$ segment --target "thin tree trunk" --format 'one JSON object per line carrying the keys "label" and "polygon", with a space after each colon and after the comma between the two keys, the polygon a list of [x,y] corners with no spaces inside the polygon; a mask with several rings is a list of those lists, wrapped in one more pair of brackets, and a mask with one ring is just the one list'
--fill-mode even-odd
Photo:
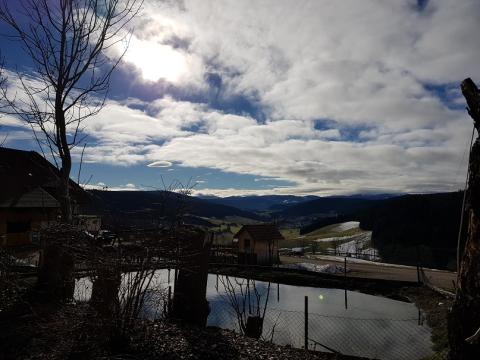
{"label": "thin tree trunk", "polygon": [[[468,231],[459,271],[456,298],[453,306],[449,315],[449,327],[450,359],[480,359],[480,343],[470,343],[465,340],[474,334],[480,327],[480,139],[477,137],[470,154],[469,165],[469,177],[466,202],[465,217],[468,221]],[[480,127],[480,92],[471,79],[465,79],[461,86],[463,94],[467,101],[469,113],[473,120],[478,134]]]}
{"label": "thin tree trunk", "polygon": [[58,134],[57,135],[57,140],[59,153],[61,160],[61,167],[60,171],[61,179],[61,199],[62,222],[67,223],[72,223],[72,210],[70,193],[69,189],[70,175],[72,165],[71,156],[66,130],[65,113],[62,106],[61,98],[63,90],[60,87],[57,92],[55,115],[55,120],[57,127]]}
{"label": "thin tree trunk", "polygon": [[61,180],[61,200],[60,198],[62,217],[62,222],[67,223],[72,223],[73,214],[72,213],[72,205],[69,186],[70,177],[71,161],[70,159],[62,159]]}

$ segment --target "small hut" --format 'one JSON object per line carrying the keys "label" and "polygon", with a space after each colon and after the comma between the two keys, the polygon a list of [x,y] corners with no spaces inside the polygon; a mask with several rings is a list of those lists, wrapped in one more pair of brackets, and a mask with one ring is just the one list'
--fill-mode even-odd
{"label": "small hut", "polygon": [[238,263],[248,264],[269,265],[278,262],[278,241],[284,239],[277,227],[273,224],[259,224],[257,225],[245,225],[235,234],[233,239],[234,245],[238,250]]}

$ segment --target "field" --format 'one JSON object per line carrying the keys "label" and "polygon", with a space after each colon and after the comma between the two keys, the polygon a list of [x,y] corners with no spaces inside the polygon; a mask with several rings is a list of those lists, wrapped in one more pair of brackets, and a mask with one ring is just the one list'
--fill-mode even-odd
{"label": "field", "polygon": [[309,246],[314,247],[316,251],[323,250],[330,248],[334,248],[335,246],[352,240],[354,236],[368,233],[358,227],[358,222],[345,222],[347,223],[332,224],[316,230],[310,233],[302,235],[299,234],[299,228],[295,228],[279,229],[283,236],[284,236],[285,240],[279,242],[279,248],[305,247]]}
{"label": "field", "polygon": [[[335,248],[343,245],[352,250],[352,244],[348,245],[347,243],[352,243],[368,235],[369,233],[359,228],[358,222],[346,222],[330,225],[316,230],[308,234],[300,235],[298,227],[288,228],[281,228],[280,231],[285,239],[280,241],[278,245],[280,249],[288,249],[301,247],[316,251],[320,251]],[[215,232],[215,244],[228,245],[232,243],[233,237],[240,229],[244,224],[255,224],[260,222],[239,217],[228,217],[224,219],[207,219],[216,226],[210,229]],[[363,241],[360,249],[366,248],[370,246],[370,242]]]}

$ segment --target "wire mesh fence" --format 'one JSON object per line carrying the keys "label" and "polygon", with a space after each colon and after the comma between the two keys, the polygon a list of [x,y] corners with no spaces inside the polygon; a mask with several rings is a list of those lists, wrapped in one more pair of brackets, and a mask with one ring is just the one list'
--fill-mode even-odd
{"label": "wire mesh fence", "polygon": [[[254,299],[256,292],[248,292],[239,293],[240,287],[237,288],[236,298],[243,306],[244,314],[238,311],[242,306],[233,307],[231,301],[224,287],[228,284],[212,277],[210,283],[214,296],[209,297],[210,312],[207,321],[207,325],[231,330],[245,335],[246,318],[257,316],[263,317],[261,339],[281,345],[287,345],[298,348],[304,348],[306,342],[309,350],[329,352],[372,359],[423,359],[438,360],[447,359],[447,350],[435,354],[431,337],[431,330],[426,323],[424,314],[419,311],[417,316],[413,312],[392,315],[403,316],[403,318],[386,318],[384,306],[389,305],[380,301],[373,312],[363,313],[354,312],[349,315],[319,311],[302,311],[303,304],[291,303],[284,309],[278,298],[271,297],[269,302],[264,296],[269,291],[257,284],[256,287],[263,296]],[[158,271],[145,296],[144,310],[140,316],[150,319],[168,319],[173,291],[173,271],[170,277],[167,271]],[[81,301],[89,300],[91,292],[91,281],[85,278],[77,281],[76,292],[76,299]],[[350,310],[358,310],[355,303],[347,305]],[[311,298],[311,310],[315,310],[314,299]],[[127,283],[124,278],[121,284]]]}
{"label": "wire mesh fence", "polygon": [[[274,308],[269,308],[265,315],[261,340],[270,341],[280,345],[288,345],[298,348],[304,348],[306,337],[309,350],[329,352],[372,359],[423,359],[440,360],[447,359],[447,349],[436,354],[432,349],[433,344],[430,339],[430,329],[424,322],[423,317],[406,319],[364,318],[359,318],[325,315],[309,312],[307,316],[301,311],[291,311]],[[211,307],[211,312],[208,318],[208,325],[230,329],[242,333],[235,311],[226,303],[214,303]]]}

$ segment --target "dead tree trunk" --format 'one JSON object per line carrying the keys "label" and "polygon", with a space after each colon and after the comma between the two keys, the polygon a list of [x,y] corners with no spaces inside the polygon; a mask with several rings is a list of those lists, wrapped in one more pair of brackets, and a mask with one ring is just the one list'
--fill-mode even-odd
{"label": "dead tree trunk", "polygon": [[211,234],[199,232],[187,239],[182,239],[188,243],[182,254],[187,259],[179,270],[175,285],[173,303],[173,317],[194,324],[201,326],[206,326],[207,318],[210,311],[208,302],[206,299],[206,294],[208,275],[208,266],[210,251],[212,241]]}
{"label": "dead tree trunk", "polygon": [[[449,315],[449,327],[450,359],[480,359],[480,343],[476,341],[465,341],[470,337],[480,328],[480,140],[477,136],[470,153],[469,164],[469,174],[465,212],[465,217],[468,221],[467,230],[467,237],[461,258],[456,297],[454,304]],[[473,120],[477,135],[480,131],[480,92],[472,80],[468,78],[462,82],[461,88],[468,105],[468,111]]]}
{"label": "dead tree trunk", "polygon": [[49,299],[53,301],[63,301],[73,299],[75,281],[74,278],[74,268],[76,256],[83,252],[88,242],[87,238],[84,232],[73,226],[66,224],[58,224],[42,230],[41,237],[43,252],[43,263],[38,272],[38,280],[37,284],[40,291]]}

